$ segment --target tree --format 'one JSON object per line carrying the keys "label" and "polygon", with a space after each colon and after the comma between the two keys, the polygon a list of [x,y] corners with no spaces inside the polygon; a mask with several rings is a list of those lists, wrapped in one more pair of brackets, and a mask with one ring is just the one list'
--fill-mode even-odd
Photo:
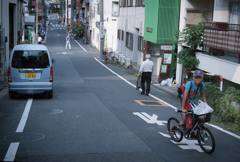
{"label": "tree", "polygon": [[177,42],[176,40],[175,44],[189,47],[190,48],[185,48],[178,53],[177,56],[179,59],[178,63],[183,65],[186,70],[194,70],[195,66],[199,65],[200,61],[196,58],[196,55],[197,47],[202,47],[202,41],[204,29],[203,24],[207,19],[206,18],[205,10],[202,11],[202,14],[203,20],[200,22],[195,26],[191,26],[187,28],[182,31],[176,31],[175,33],[175,37],[177,38]]}

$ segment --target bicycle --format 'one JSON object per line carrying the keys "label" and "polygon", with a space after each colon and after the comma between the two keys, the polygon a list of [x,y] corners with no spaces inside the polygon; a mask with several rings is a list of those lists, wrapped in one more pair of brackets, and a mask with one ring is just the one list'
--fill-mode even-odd
{"label": "bicycle", "polygon": [[[183,139],[183,136],[187,139],[191,136],[196,132],[197,132],[197,137],[198,143],[203,151],[208,154],[210,154],[214,152],[215,150],[215,140],[213,135],[211,131],[206,127],[204,123],[207,122],[209,122],[211,119],[211,113],[204,114],[202,115],[195,115],[192,109],[187,111],[189,112],[187,113],[192,113],[193,115],[192,119],[194,119],[190,122],[193,122],[193,128],[191,129],[184,130],[179,127],[179,120],[173,117],[169,118],[167,126],[169,134],[174,141],[179,142]],[[177,109],[176,112],[179,113],[183,113],[181,109]],[[181,114],[182,118],[183,118],[182,114]]]}

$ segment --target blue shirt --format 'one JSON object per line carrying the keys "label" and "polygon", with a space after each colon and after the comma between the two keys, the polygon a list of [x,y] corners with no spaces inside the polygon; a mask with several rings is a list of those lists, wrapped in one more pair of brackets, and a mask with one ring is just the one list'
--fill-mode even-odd
{"label": "blue shirt", "polygon": [[[191,91],[191,92],[187,93],[190,95],[188,95],[190,103],[191,102],[195,102],[197,99],[197,95],[195,95],[195,94],[197,90],[194,84],[194,80],[192,81],[190,81],[183,86],[189,91],[190,89],[191,84],[192,84]],[[201,91],[205,91],[206,89],[205,85],[202,83],[203,87],[202,85]],[[200,92],[200,86],[199,88],[197,93]]]}

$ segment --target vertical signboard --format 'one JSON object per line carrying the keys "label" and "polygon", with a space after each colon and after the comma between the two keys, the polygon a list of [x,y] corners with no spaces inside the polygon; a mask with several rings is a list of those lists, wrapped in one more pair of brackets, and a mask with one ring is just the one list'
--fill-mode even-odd
{"label": "vertical signboard", "polygon": [[101,42],[104,38],[104,23],[102,22],[100,22],[100,34]]}

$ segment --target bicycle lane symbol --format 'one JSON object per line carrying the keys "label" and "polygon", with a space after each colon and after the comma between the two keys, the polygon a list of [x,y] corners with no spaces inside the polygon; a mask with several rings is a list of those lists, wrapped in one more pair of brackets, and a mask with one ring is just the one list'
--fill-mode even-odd
{"label": "bicycle lane symbol", "polygon": [[[181,142],[176,142],[172,140],[169,140],[173,143],[177,145],[181,148],[185,150],[196,150],[200,152],[203,152],[199,145],[198,146],[198,141],[196,140],[188,140],[183,138]],[[155,114],[152,115],[152,116],[144,112],[133,112],[134,115],[138,116],[142,119],[149,124],[152,124],[163,125],[167,124],[167,121],[161,120],[157,120],[158,116]],[[168,138],[172,138],[167,134],[165,134],[161,132],[159,132],[162,136]]]}

